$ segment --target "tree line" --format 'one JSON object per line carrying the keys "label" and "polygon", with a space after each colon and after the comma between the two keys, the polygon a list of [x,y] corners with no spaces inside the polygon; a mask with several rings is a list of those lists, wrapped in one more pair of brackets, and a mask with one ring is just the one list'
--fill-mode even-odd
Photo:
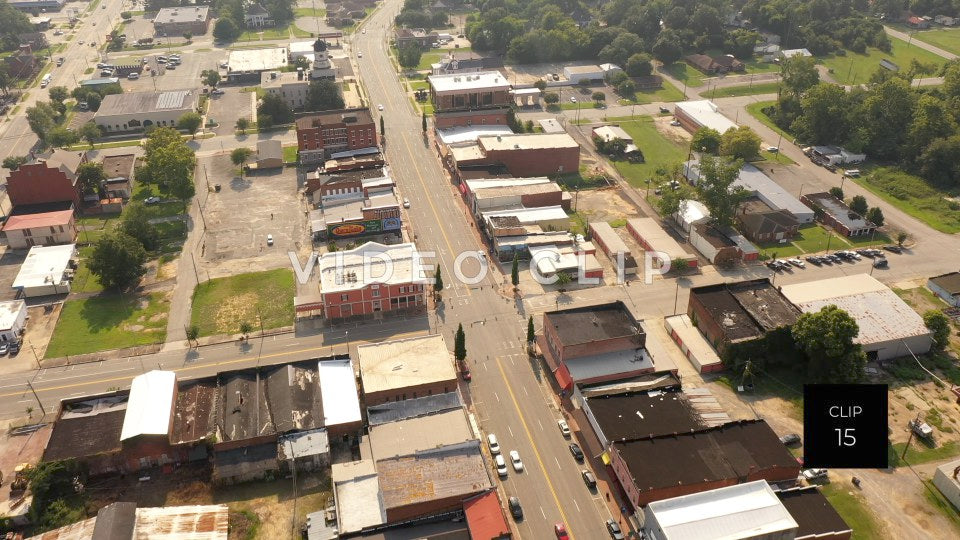
{"label": "tree line", "polygon": [[[239,38],[245,27],[244,15],[248,6],[243,0],[212,0],[211,9],[217,13],[218,18],[213,30],[213,35],[218,41],[231,42]],[[296,0],[262,0],[258,2],[266,11],[277,27],[284,27],[293,20]],[[149,6],[156,5],[167,8],[163,4],[180,5],[178,0],[151,0],[148,4],[148,11],[150,11]],[[183,5],[189,4],[184,0]]]}

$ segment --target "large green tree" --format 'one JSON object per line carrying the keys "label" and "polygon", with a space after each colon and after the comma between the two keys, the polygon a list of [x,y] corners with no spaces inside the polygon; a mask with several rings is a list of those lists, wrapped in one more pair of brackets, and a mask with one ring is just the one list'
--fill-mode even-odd
{"label": "large green tree", "polygon": [[135,239],[143,246],[146,251],[156,251],[160,246],[160,237],[158,228],[149,222],[149,216],[143,204],[139,202],[132,202],[123,211],[120,226],[120,230],[127,235]]}
{"label": "large green tree", "polygon": [[0,51],[7,51],[16,50],[20,43],[19,35],[33,32],[34,28],[26,14],[18,9],[10,5],[6,0],[0,1],[0,21],[4,21],[0,25]]}
{"label": "large green tree", "polygon": [[101,285],[108,289],[124,290],[136,284],[145,273],[146,252],[142,244],[136,239],[120,231],[113,231],[104,236],[94,244],[93,251],[87,263],[90,272],[97,277]]}
{"label": "large green tree", "polygon": [[77,166],[77,183],[85,193],[95,193],[99,190],[101,185],[107,178],[102,163],[98,162],[88,161]]}
{"label": "large green tree", "polygon": [[[263,97],[258,106],[258,117],[269,116],[273,124],[286,124],[292,122],[294,117],[293,113],[283,98],[278,95],[272,94],[268,94]],[[267,127],[260,121],[261,127]]]}
{"label": "large green tree", "polygon": [[101,128],[92,120],[81,125],[78,129],[78,136],[89,144],[91,149],[94,149],[94,144],[102,135]]}
{"label": "large green tree", "polygon": [[231,18],[219,18],[215,24],[213,32],[215,39],[221,42],[233,42],[240,36],[241,32],[237,24]]}
{"label": "large green tree", "polygon": [[848,128],[846,123],[848,102],[846,90],[842,86],[826,83],[819,83],[807,89],[800,101],[802,113],[790,126],[790,130],[801,140],[816,144],[838,144],[844,142],[848,133]]}
{"label": "large green tree", "polygon": [[690,146],[692,150],[709,154],[718,154],[722,140],[722,136],[717,130],[707,127],[700,127],[693,135]]}
{"label": "large green tree", "polygon": [[412,43],[400,47],[397,51],[397,58],[400,65],[405,68],[415,68],[419,63],[423,52],[419,45]]}
{"label": "large green tree", "polygon": [[201,71],[201,79],[204,84],[210,87],[215,87],[221,81],[221,77],[218,70],[210,69]]}
{"label": "large green tree", "polygon": [[26,109],[28,124],[31,129],[41,141],[46,142],[51,130],[57,125],[60,116],[48,102],[37,102],[34,106]]}
{"label": "large green tree", "polygon": [[720,154],[726,156],[730,156],[737,159],[748,160],[752,160],[759,156],[761,142],[761,138],[749,126],[741,126],[737,128],[731,128],[721,135]]}
{"label": "large green tree", "polygon": [[938,348],[943,349],[949,344],[949,339],[951,332],[951,325],[947,316],[941,310],[928,310],[923,315],[924,324],[932,333],[934,343]]}
{"label": "large green tree", "polygon": [[829,305],[816,312],[802,314],[791,329],[791,334],[796,344],[807,356],[807,376],[809,380],[820,382],[843,383],[855,383],[863,378],[866,361],[865,355],[860,345],[853,342],[860,330],[856,322],[848,313],[834,305]]}
{"label": "large green tree", "polygon": [[793,95],[794,97],[799,98],[809,89],[815,86],[820,81],[814,58],[797,55],[783,60],[781,64],[781,79],[784,91]]}
{"label": "large green tree", "polygon": [[344,102],[339,84],[332,80],[323,79],[311,82],[308,91],[306,110],[311,111],[322,111],[344,109]]}
{"label": "large green tree", "polygon": [[742,187],[733,185],[737,178],[742,165],[742,161],[716,157],[706,157],[700,161],[700,175],[696,186],[700,201],[709,209],[713,222],[719,226],[732,226],[738,206],[750,195]]}
{"label": "large green tree", "polygon": [[191,111],[181,115],[177,122],[177,128],[186,131],[194,136],[201,126],[203,122],[203,120],[200,114]]}
{"label": "large green tree", "polygon": [[253,153],[252,149],[245,147],[239,147],[232,150],[230,154],[231,163],[239,168],[241,178],[243,177],[245,165],[247,161]]}

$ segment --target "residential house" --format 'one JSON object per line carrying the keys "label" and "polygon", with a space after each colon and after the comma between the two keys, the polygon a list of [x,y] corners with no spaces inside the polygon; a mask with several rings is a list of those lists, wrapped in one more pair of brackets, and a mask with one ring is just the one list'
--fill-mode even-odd
{"label": "residential house", "polygon": [[256,28],[271,27],[275,25],[275,23],[267,10],[262,7],[259,3],[254,3],[247,6],[244,13],[244,23],[247,28]]}
{"label": "residential house", "polygon": [[102,159],[102,164],[106,177],[101,187],[105,199],[110,199],[114,198],[129,199],[132,195],[132,185],[136,156],[133,154],[122,154],[124,155],[106,156]]}
{"label": "residential house", "polygon": [[28,43],[20,46],[18,50],[4,59],[6,66],[6,71],[13,79],[27,79],[31,77],[37,69],[38,61],[33,52],[32,48]]}
{"label": "residential house", "polygon": [[45,33],[41,32],[30,32],[17,35],[21,45],[25,44],[30,45],[32,50],[37,51],[48,47],[49,45]]}
{"label": "residential house", "polygon": [[909,16],[905,21],[910,28],[921,30],[926,29],[930,27],[929,21],[922,17],[916,16]]}
{"label": "residential house", "polygon": [[853,237],[871,234],[877,229],[876,225],[868,221],[864,217],[850,209],[846,204],[828,192],[804,194],[800,200],[809,206],[818,210],[820,221],[846,237]]}
{"label": "residential house", "polygon": [[799,228],[800,222],[792,213],[784,209],[774,209],[757,197],[751,197],[741,204],[736,218],[739,230],[752,241],[761,243],[780,242],[786,242],[795,236]]}
{"label": "residential house", "polygon": [[428,32],[422,28],[416,29],[411,29],[402,27],[397,29],[393,32],[397,48],[411,44],[415,44],[423,48],[429,48],[432,43],[436,42],[438,36],[436,32]]}
{"label": "residential house", "polygon": [[745,71],[745,64],[731,55],[710,56],[701,54],[695,54],[684,57],[687,63],[701,71],[707,74],[724,74],[732,71],[737,72]]}

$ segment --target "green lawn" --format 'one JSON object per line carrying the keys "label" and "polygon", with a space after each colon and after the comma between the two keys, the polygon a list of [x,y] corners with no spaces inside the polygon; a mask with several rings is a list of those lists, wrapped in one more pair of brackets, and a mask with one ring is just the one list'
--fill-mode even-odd
{"label": "green lawn", "polygon": [[858,248],[873,245],[881,245],[890,243],[890,239],[880,232],[872,236],[868,235],[858,239],[852,238],[845,238],[818,224],[809,224],[801,227],[791,243],[783,244],[775,243],[759,244],[758,246],[761,250],[761,256],[767,258],[783,258],[826,251],[828,246],[831,251],[849,248]]}
{"label": "green lawn", "polygon": [[716,98],[744,96],[753,95],[770,94],[777,93],[780,85],[779,82],[765,82],[750,85],[730,86],[719,88],[711,91],[710,95],[711,99]]}
{"label": "green lawn", "polygon": [[922,41],[930,44],[952,53],[960,55],[960,28],[938,28],[914,33],[913,39]]}
{"label": "green lawn", "polygon": [[262,319],[264,329],[293,325],[293,300],[295,289],[293,271],[286,269],[278,269],[270,271],[242,274],[226,278],[218,278],[198,285],[194,292],[192,310],[192,323],[199,327],[201,336],[238,333],[240,324],[245,321],[251,324],[255,329],[259,329],[258,312]]}
{"label": "green lawn", "polygon": [[298,160],[298,146],[289,146],[283,148],[283,161],[286,163],[296,163]]}
{"label": "green lawn", "polygon": [[820,486],[821,491],[844,520],[853,530],[852,539],[857,540],[871,540],[884,537],[882,527],[868,508],[861,495],[855,492],[855,488],[844,484],[829,483]]}
{"label": "green lawn", "polygon": [[[283,27],[268,28],[258,31],[249,30],[242,32],[240,36],[236,41],[240,42],[245,41],[272,40],[285,39],[289,37],[291,33],[298,38],[311,37],[312,33],[300,29],[291,21],[287,26]],[[311,11],[308,7],[306,11]]]}
{"label": "green lawn", "polygon": [[310,8],[297,8],[293,10],[296,17],[326,17],[326,9]]}
{"label": "green lawn", "polygon": [[167,314],[169,310],[169,300],[160,292],[141,296],[130,294],[121,296],[113,294],[65,302],[52,338],[46,351],[45,359],[163,342],[166,335]]}
{"label": "green lawn", "polygon": [[897,443],[892,446],[892,452],[896,454],[891,456],[890,466],[902,466],[907,463],[911,465],[917,465],[929,462],[943,460],[960,455],[960,443],[953,441],[934,447],[930,447],[923,442],[914,438],[906,455],[905,464],[901,459],[906,443]]}
{"label": "green lawn", "polygon": [[792,141],[794,140],[793,136],[778,127],[762,110],[763,109],[772,105],[776,104],[776,101],[763,101],[750,104],[746,108],[747,111],[759,121],[782,136],[785,141]]}
{"label": "green lawn", "polygon": [[430,84],[426,81],[410,81],[409,83],[411,91],[424,90],[429,90]]}
{"label": "green lawn", "polygon": [[422,54],[420,61],[416,69],[419,70],[430,70],[433,63],[439,62],[442,57],[451,52],[458,53],[468,53],[472,51],[472,49],[468,47],[464,48],[462,47],[457,49],[439,48],[432,48]]}
{"label": "green lawn", "polygon": [[845,56],[830,55],[817,60],[832,71],[832,76],[839,84],[859,84],[866,83],[870,77],[879,67],[879,62],[883,59],[889,59],[902,69],[906,70],[913,59],[939,67],[945,63],[945,59],[917,46],[889,36],[892,46],[891,54],[870,47],[866,54],[859,54],[848,51]]}
{"label": "green lawn", "polygon": [[652,116],[638,116],[618,121],[619,125],[630,135],[643,154],[646,161],[642,163],[633,163],[626,161],[615,161],[614,164],[617,169],[628,181],[633,187],[646,187],[645,180],[654,176],[657,169],[662,167],[668,169],[674,164],[683,161],[687,154],[688,148],[676,141],[667,139],[657,131]]}
{"label": "green lawn", "polygon": [[698,87],[704,84],[703,79],[706,75],[682,61],[679,61],[667,66],[663,66],[661,70],[680,82],[690,87]]}
{"label": "green lawn", "polygon": [[951,207],[951,202],[945,199],[946,196],[958,196],[960,193],[951,193],[940,190],[920,178],[892,168],[878,168],[866,176],[856,179],[856,182],[887,202],[939,231],[952,234],[960,231],[960,212]]}
{"label": "green lawn", "polygon": [[673,102],[685,100],[683,93],[668,81],[664,80],[662,88],[654,90],[641,90],[636,92],[632,100],[622,99],[618,102],[622,105],[645,104],[660,102]]}

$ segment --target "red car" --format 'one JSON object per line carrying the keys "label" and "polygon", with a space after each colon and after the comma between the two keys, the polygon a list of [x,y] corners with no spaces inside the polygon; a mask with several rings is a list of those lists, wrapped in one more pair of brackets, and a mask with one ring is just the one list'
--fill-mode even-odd
{"label": "red car", "polygon": [[458,366],[461,376],[464,381],[471,381],[472,377],[470,370],[467,366],[465,361],[459,361]]}
{"label": "red car", "polygon": [[564,525],[564,524],[560,523],[556,523],[554,526],[555,533],[558,540],[569,540],[569,537]]}

